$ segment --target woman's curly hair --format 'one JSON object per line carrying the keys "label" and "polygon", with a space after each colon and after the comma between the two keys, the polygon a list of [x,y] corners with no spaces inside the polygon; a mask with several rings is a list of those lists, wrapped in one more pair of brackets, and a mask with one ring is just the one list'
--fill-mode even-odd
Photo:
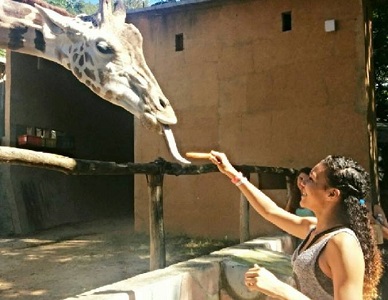
{"label": "woman's curly hair", "polygon": [[341,156],[334,156],[330,155],[321,162],[326,166],[326,173],[328,185],[339,190],[341,194],[343,209],[346,213],[349,222],[349,226],[355,233],[360,243],[363,252],[365,263],[364,286],[364,299],[376,299],[378,295],[377,288],[383,269],[380,252],[377,246],[369,218],[368,209],[364,202],[359,200],[365,199],[370,189],[370,181],[369,174],[353,159]]}

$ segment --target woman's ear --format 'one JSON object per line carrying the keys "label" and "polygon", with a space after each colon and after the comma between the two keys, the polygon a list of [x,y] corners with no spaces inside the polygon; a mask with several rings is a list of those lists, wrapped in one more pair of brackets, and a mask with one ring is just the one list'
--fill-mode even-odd
{"label": "woman's ear", "polygon": [[340,194],[340,190],[335,188],[330,188],[328,191],[328,197],[334,200],[335,199],[339,198],[341,193]]}

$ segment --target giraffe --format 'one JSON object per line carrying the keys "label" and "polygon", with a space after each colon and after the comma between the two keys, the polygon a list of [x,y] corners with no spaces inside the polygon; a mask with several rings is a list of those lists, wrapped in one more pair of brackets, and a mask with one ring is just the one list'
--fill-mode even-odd
{"label": "giraffe", "polygon": [[121,107],[140,119],[141,124],[152,131],[156,131],[165,136],[169,149],[173,157],[183,163],[191,163],[179,154],[170,126],[177,123],[176,115],[169,101],[162,91],[158,83],[145,60],[142,47],[142,35],[134,25],[125,22],[126,12],[124,5],[120,2],[112,8],[111,0],[100,0],[99,9],[94,15],[88,16],[84,15],[72,16],[64,10],[48,4],[42,0],[0,0],[0,48],[43,58],[59,64],[71,71],[76,78],[103,99]]}

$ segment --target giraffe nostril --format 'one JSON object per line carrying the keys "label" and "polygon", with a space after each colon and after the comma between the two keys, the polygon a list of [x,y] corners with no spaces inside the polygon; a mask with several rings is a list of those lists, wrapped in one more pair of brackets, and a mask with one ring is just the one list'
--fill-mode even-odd
{"label": "giraffe nostril", "polygon": [[167,104],[166,103],[163,99],[159,99],[160,103],[160,105],[164,108],[166,108]]}

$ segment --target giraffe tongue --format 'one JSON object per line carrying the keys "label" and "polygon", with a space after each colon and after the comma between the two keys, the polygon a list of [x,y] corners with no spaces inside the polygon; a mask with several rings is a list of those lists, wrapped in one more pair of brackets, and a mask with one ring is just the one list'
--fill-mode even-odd
{"label": "giraffe tongue", "polygon": [[174,158],[184,164],[190,164],[191,162],[182,157],[179,152],[176,145],[175,139],[173,135],[173,133],[169,126],[165,125],[162,125],[163,130],[165,138],[167,142],[170,152]]}

